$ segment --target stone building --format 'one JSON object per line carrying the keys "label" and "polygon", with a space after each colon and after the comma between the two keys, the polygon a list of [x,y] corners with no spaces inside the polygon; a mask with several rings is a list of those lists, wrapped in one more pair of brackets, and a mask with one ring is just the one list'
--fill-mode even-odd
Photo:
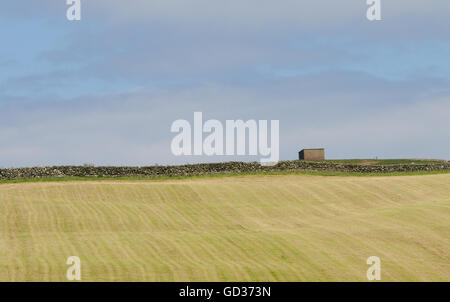
{"label": "stone building", "polygon": [[323,148],[318,148],[314,149],[304,149],[299,152],[299,160],[324,160],[325,158],[325,152]]}

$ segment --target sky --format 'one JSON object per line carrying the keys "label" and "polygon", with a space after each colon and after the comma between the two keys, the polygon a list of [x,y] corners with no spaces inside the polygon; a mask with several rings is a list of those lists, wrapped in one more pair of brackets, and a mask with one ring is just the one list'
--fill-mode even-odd
{"label": "sky", "polygon": [[0,167],[95,164],[100,165],[132,165],[179,164],[237,160],[254,161],[260,158],[231,156],[173,156],[169,145],[176,134],[170,131],[171,124],[178,119],[193,121],[194,111],[202,111],[204,120],[280,120],[280,160],[296,159],[302,148],[324,147],[328,158],[429,158],[450,159],[450,0],[381,0],[381,21],[367,21],[367,0],[317,0],[313,1],[275,0],[81,0],[81,21],[67,21],[65,0],[0,0]]}

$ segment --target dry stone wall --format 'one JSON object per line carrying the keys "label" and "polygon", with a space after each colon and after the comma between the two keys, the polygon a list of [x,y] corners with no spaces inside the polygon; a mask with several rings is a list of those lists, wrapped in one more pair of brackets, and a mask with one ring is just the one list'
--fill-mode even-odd
{"label": "dry stone wall", "polygon": [[355,173],[383,173],[406,172],[450,170],[450,162],[442,162],[430,164],[378,165],[355,165],[320,162],[296,161],[283,161],[274,166],[262,166],[256,162],[247,163],[243,162],[210,163],[206,164],[197,164],[177,166],[122,167],[69,166],[38,167],[22,168],[14,168],[0,169],[0,180],[9,180],[43,178],[84,177],[150,177],[148,178],[204,175],[234,173],[293,171],[321,171]]}

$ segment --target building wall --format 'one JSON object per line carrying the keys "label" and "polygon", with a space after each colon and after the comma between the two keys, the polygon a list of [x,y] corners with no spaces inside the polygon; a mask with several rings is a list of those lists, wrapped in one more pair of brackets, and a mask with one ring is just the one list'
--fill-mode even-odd
{"label": "building wall", "polygon": [[302,160],[324,160],[325,158],[324,153],[324,149],[303,149],[299,154],[299,159]]}

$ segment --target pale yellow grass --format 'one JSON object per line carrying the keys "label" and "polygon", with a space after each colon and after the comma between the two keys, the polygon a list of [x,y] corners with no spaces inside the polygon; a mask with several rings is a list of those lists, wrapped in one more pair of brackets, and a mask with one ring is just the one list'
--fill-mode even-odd
{"label": "pale yellow grass", "polygon": [[66,259],[74,254],[82,259],[82,281],[366,281],[367,259],[371,255],[381,257],[382,281],[450,281],[450,174],[438,175],[374,177],[334,177],[295,175],[273,176],[255,176],[167,181],[101,181],[6,184],[0,185],[0,281],[66,281]]}

